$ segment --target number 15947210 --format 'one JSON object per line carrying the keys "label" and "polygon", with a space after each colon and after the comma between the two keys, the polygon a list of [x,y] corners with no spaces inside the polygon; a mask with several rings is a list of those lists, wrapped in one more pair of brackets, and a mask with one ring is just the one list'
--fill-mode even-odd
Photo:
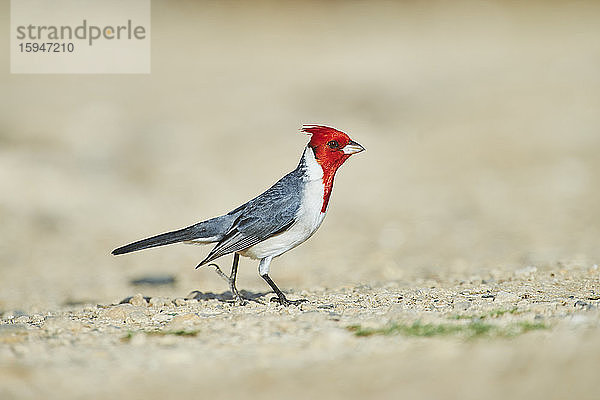
{"label": "number 15947210", "polygon": [[70,53],[74,51],[74,44],[70,42],[68,43],[46,42],[41,43],[33,42],[27,42],[25,43],[19,43],[19,49],[21,52],[34,53],[40,52],[51,53]]}

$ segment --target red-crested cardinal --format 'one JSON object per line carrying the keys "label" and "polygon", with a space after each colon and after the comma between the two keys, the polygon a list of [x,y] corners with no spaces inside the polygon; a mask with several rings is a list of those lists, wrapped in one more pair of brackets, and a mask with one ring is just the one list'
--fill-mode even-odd
{"label": "red-crested cardinal", "polygon": [[348,135],[334,128],[320,125],[303,125],[301,130],[311,136],[296,169],[286,175],[262,194],[226,214],[184,228],[145,239],[115,249],[112,254],[117,255],[153,247],[181,242],[199,244],[217,243],[197,268],[227,254],[234,253],[233,263],[230,276],[225,275],[216,264],[217,272],[228,281],[234,299],[237,303],[246,304],[237,289],[235,284],[240,255],[260,260],[258,269],[260,275],[269,285],[278,297],[270,299],[285,306],[296,305],[305,300],[289,301],[269,276],[271,260],[294,248],[308,239],[320,226],[326,214],[336,171],[351,155],[365,150],[363,146],[351,140]]}

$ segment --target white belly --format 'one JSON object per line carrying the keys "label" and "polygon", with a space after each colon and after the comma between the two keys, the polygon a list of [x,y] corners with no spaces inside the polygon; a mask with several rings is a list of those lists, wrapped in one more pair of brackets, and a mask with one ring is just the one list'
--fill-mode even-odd
{"label": "white belly", "polygon": [[261,259],[267,257],[276,257],[297,246],[305,241],[318,229],[326,214],[325,212],[321,212],[323,202],[324,186],[321,180],[314,180],[306,183],[303,195],[302,203],[296,215],[296,222],[289,228],[283,232],[240,252],[241,255],[255,259]]}

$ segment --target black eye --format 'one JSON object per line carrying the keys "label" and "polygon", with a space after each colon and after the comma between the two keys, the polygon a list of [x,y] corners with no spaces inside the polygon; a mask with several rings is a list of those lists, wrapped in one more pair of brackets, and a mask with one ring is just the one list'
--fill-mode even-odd
{"label": "black eye", "polygon": [[327,144],[330,148],[334,149],[339,147],[339,143],[335,140],[331,140],[333,141],[329,141]]}

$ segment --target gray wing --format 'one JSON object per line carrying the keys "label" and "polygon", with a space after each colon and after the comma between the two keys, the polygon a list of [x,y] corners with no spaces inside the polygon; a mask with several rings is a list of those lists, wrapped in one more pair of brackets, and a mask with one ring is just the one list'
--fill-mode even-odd
{"label": "gray wing", "polygon": [[281,232],[293,224],[295,216],[300,206],[302,183],[302,178],[296,170],[287,175],[262,194],[230,213],[235,214],[242,211],[232,226],[223,238],[200,264],[205,264],[227,254],[243,250],[267,239]]}

